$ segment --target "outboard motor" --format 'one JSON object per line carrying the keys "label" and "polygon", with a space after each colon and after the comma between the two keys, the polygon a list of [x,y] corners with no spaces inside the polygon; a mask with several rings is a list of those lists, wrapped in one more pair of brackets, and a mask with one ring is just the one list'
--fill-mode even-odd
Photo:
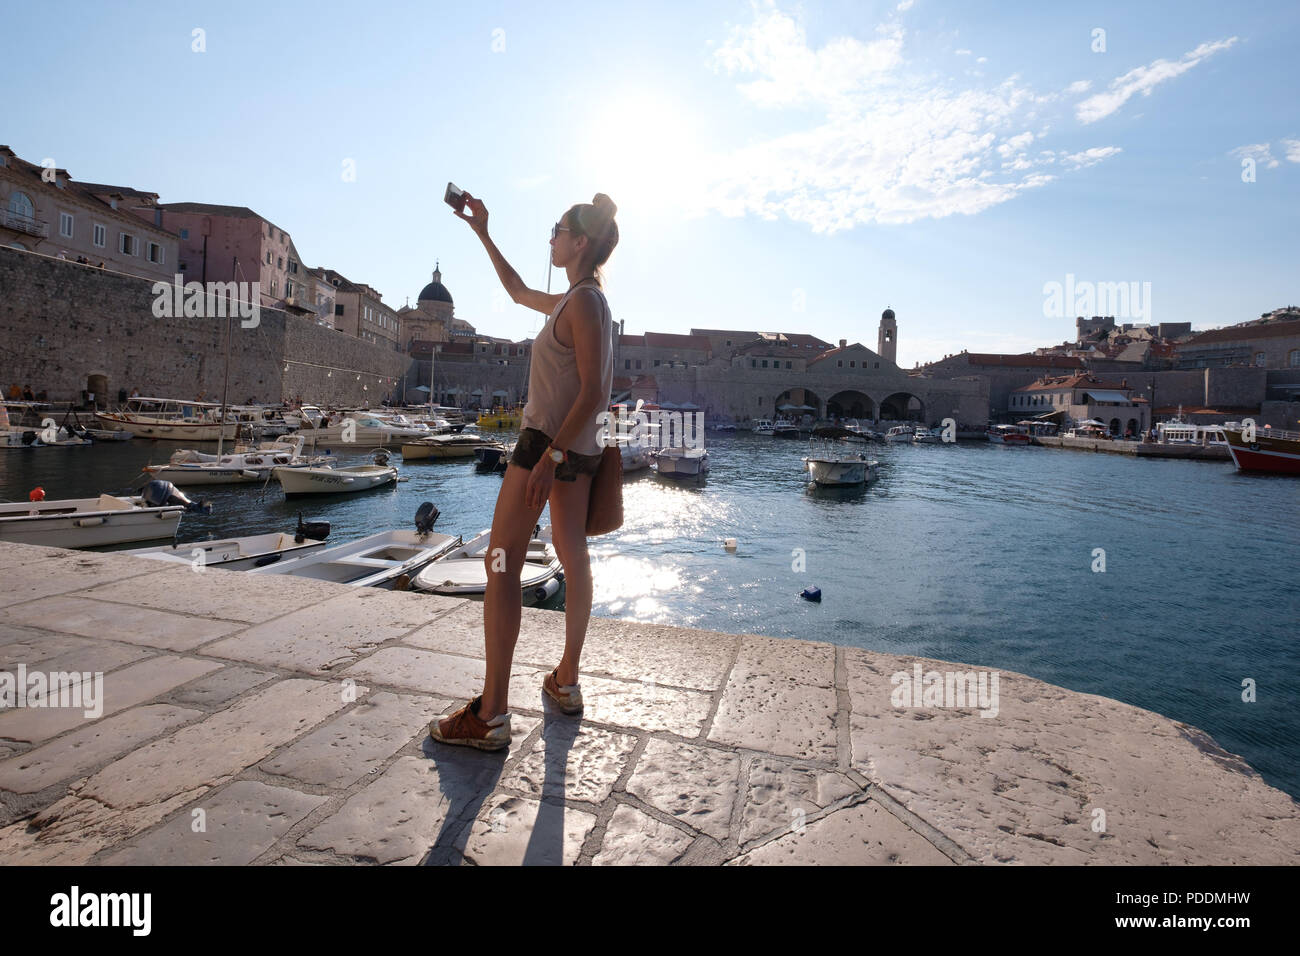
{"label": "outboard motor", "polygon": [[430,502],[424,502],[416,512],[415,518],[416,532],[422,536],[427,535],[432,529],[439,515],[438,509]]}
{"label": "outboard motor", "polygon": [[302,543],[305,539],[326,540],[331,530],[331,523],[327,521],[315,521],[304,523],[299,512],[297,527],[295,531],[295,543]]}
{"label": "outboard motor", "polygon": [[373,459],[376,465],[383,467],[387,466],[390,458],[390,454],[387,450],[379,449],[374,454]]}
{"label": "outboard motor", "polygon": [[212,509],[211,503],[205,502],[195,502],[178,489],[172,482],[156,479],[148,482],[142,490],[141,497],[145,504],[150,507],[161,507],[167,505],[182,505],[187,512],[195,513],[210,514]]}

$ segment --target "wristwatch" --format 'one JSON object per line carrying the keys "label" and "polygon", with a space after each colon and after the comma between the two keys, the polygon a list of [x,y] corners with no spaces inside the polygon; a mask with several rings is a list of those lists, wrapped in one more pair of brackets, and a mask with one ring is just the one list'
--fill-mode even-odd
{"label": "wristwatch", "polygon": [[550,445],[547,451],[552,461],[557,465],[567,461],[567,452],[561,449],[557,449],[554,445]]}

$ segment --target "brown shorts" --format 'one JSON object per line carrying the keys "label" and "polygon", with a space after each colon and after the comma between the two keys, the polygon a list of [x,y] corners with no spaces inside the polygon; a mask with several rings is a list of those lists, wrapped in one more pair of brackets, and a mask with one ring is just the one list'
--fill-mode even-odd
{"label": "brown shorts", "polygon": [[[552,441],[551,437],[536,428],[523,428],[511,456],[509,464],[531,470],[541,458]],[[564,481],[576,481],[577,475],[582,474],[594,475],[598,471],[602,455],[579,455],[571,450],[567,452],[567,461],[556,465],[554,479]]]}

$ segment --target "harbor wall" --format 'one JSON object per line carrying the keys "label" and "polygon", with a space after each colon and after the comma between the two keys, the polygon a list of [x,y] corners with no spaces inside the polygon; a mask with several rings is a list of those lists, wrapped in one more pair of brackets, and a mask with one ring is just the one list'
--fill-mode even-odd
{"label": "harbor wall", "polygon": [[[0,246],[0,388],[30,384],[35,392],[45,391],[50,402],[81,402],[83,391],[93,390],[100,408],[116,404],[120,390],[183,399],[220,400],[223,387],[226,319],[154,316],[153,280]],[[388,345],[373,345],[279,310],[262,308],[255,327],[244,328],[238,318],[232,325],[229,398],[233,402],[276,402],[295,395],[320,403],[377,404],[410,362]]]}

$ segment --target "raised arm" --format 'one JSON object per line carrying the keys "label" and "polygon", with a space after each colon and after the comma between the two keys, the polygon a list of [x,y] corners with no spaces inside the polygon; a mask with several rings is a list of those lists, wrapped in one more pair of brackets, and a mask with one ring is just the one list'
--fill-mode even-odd
{"label": "raised arm", "polygon": [[466,192],[466,206],[474,213],[472,217],[460,212],[453,213],[466,221],[480,238],[505,289],[513,301],[526,307],[549,315],[562,298],[562,294],[549,294],[528,288],[514,269],[509,264],[488,234],[488,213],[483,203]]}

